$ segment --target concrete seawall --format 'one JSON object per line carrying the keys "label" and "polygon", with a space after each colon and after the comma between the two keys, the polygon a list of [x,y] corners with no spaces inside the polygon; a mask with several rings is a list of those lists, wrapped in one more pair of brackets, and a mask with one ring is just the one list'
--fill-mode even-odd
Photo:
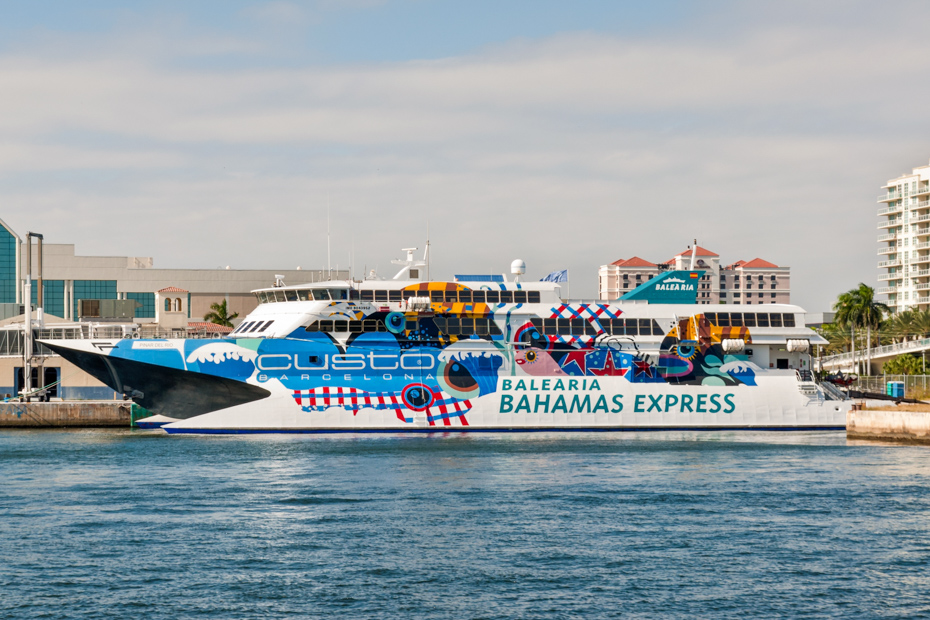
{"label": "concrete seawall", "polygon": [[122,427],[129,428],[131,423],[131,402],[121,401],[70,401],[72,402],[24,403],[0,403],[0,428],[32,428],[89,427]]}
{"label": "concrete seawall", "polygon": [[886,410],[860,410],[847,412],[847,437],[858,439],[874,439],[917,442],[930,444],[930,412],[917,412]]}

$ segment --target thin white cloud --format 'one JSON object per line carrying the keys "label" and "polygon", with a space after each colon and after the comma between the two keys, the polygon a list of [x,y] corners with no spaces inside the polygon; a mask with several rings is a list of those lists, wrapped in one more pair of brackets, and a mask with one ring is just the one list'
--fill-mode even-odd
{"label": "thin white cloud", "polygon": [[[436,249],[435,271],[501,270],[518,255],[540,274],[567,266],[573,270],[573,295],[594,293],[597,265],[625,256],[666,259],[695,236],[729,260],[759,256],[794,267],[795,299],[822,310],[836,291],[874,274],[875,196],[882,181],[926,162],[930,85],[920,78],[930,67],[930,41],[904,33],[893,41],[861,24],[833,24],[823,18],[815,23],[759,22],[733,37],[620,38],[581,33],[497,45],[458,58],[342,66],[207,68],[170,62],[150,45],[128,50],[120,38],[108,53],[60,54],[24,50],[0,58],[0,193],[6,221],[18,228],[42,229],[49,239],[66,242],[85,239],[78,251],[153,255],[161,265],[319,265],[324,259],[319,225],[329,199],[343,246],[354,236],[358,266],[386,265],[398,247],[422,241],[428,218]],[[79,181],[53,187],[16,178],[21,171],[124,171],[126,175],[101,185]],[[139,221],[145,219],[147,235],[100,235],[101,222]],[[253,9],[271,21],[306,6],[275,2]],[[237,54],[257,44],[230,37]]]}

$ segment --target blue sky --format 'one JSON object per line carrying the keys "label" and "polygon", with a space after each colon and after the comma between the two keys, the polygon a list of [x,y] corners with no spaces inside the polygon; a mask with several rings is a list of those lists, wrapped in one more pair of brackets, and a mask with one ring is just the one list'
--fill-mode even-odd
{"label": "blue sky", "polygon": [[826,310],[836,293],[876,277],[876,197],[884,181],[929,162],[930,43],[918,27],[930,16],[927,2],[646,2],[453,2],[360,0],[300,2],[0,2],[0,216],[18,231],[40,230],[50,242],[75,243],[79,254],[152,256],[162,267],[318,267],[324,265],[326,204],[332,211],[333,263],[388,272],[401,247],[423,245],[428,222],[434,252],[433,275],[504,270],[517,256],[527,261],[531,277],[569,267],[573,296],[595,295],[597,265],[636,255],[652,260],[666,260],[696,238],[728,262],[759,257],[792,267],[794,300],[812,310]]}

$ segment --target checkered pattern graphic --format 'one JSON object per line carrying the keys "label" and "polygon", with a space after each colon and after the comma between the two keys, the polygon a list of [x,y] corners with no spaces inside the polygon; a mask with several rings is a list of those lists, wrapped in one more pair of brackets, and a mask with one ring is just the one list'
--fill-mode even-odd
{"label": "checkered pattern graphic", "polygon": [[[612,311],[604,304],[563,304],[559,306],[551,308],[551,314],[549,318],[576,319],[585,319],[593,326],[599,336],[605,332],[599,319],[616,319],[621,315],[620,311]],[[581,335],[572,336],[568,335],[552,335],[548,337],[551,343],[580,344],[588,346],[592,346],[597,336]]]}
{"label": "checkered pattern graphic", "polygon": [[[345,387],[333,387],[326,386],[308,390],[295,390],[292,395],[296,403],[306,412],[323,411],[330,407],[340,407],[356,415],[361,408],[369,408],[380,410],[393,410],[397,418],[406,423],[413,423],[414,418],[406,416],[414,412],[405,405],[400,391],[372,392]],[[443,392],[433,391],[434,400],[425,410],[429,426],[435,426],[438,421],[445,426],[451,426],[453,419],[457,418],[463,427],[469,425],[464,415],[471,410],[470,400],[456,399]]]}

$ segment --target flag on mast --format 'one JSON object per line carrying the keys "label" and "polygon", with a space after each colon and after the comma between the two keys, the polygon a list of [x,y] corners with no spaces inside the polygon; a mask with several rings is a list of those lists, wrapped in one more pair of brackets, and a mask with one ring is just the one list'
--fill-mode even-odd
{"label": "flag on mast", "polygon": [[541,281],[552,282],[556,283],[561,282],[568,282],[568,269],[563,269],[565,270],[554,271],[549,274],[540,280]]}

